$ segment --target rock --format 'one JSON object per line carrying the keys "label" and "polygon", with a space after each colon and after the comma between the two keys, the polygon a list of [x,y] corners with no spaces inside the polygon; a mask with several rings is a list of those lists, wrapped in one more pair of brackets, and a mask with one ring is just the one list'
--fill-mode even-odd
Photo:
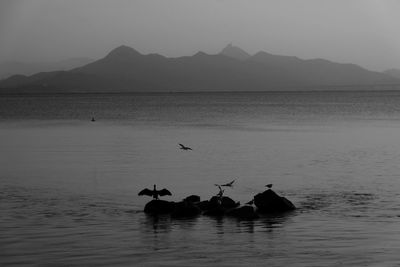
{"label": "rock", "polygon": [[202,201],[196,204],[199,209],[204,212],[205,215],[216,216],[220,216],[224,214],[225,210],[218,201],[218,199],[216,198],[212,198],[209,200]]}
{"label": "rock", "polygon": [[159,214],[167,214],[173,212],[174,208],[174,202],[171,202],[163,200],[152,200],[146,204],[144,210],[145,213],[156,215]]}
{"label": "rock", "polygon": [[187,197],[183,200],[185,201],[193,203],[197,203],[200,202],[200,196],[196,195],[192,195]]}
{"label": "rock", "polygon": [[205,200],[198,203],[196,203],[197,207],[203,211],[206,211],[215,209],[221,207],[221,205],[218,201],[218,199],[216,196],[214,199],[214,197],[209,200]]}
{"label": "rock", "polygon": [[211,216],[221,216],[225,215],[226,209],[221,206],[222,205],[216,205],[218,206],[214,206],[204,212],[204,215]]}
{"label": "rock", "polygon": [[245,206],[244,206],[232,209],[227,212],[228,217],[229,216],[232,216],[241,219],[255,219],[259,217],[252,206],[247,205]]}
{"label": "rock", "polygon": [[173,212],[172,212],[171,216],[176,218],[179,217],[190,217],[199,215],[201,212],[200,208],[197,207],[197,206],[190,202],[186,201],[182,201],[182,202],[175,203]]}
{"label": "rock", "polygon": [[221,203],[223,203],[220,200],[220,198],[216,196],[212,196],[214,197],[211,197],[209,201],[208,200],[209,205],[208,209],[213,209],[218,207],[222,207]]}
{"label": "rock", "polygon": [[289,200],[284,197],[282,197],[277,194],[273,191],[273,190],[269,189],[261,193],[257,194],[254,198],[254,203],[258,209],[258,211],[264,213],[283,212],[292,210],[296,209],[294,205]]}
{"label": "rock", "polygon": [[220,203],[219,202],[219,197],[215,196],[214,196],[210,199],[209,203],[210,201],[211,206],[215,207],[217,205],[221,205],[223,208],[228,209],[235,208],[239,206],[241,204],[238,202],[236,202],[230,198],[225,196],[222,197]]}
{"label": "rock", "polygon": [[222,198],[216,197],[218,196],[214,196],[207,202],[200,202],[202,210],[205,211],[203,215],[214,216],[221,216],[225,215],[226,211],[230,209],[238,207],[241,203],[233,201],[231,198],[224,196]]}
{"label": "rock", "polygon": [[240,202],[236,202],[230,198],[228,197],[223,196],[222,199],[222,206],[227,209],[234,208],[238,207],[240,204]]}
{"label": "rock", "polygon": [[202,201],[198,203],[196,203],[196,205],[200,210],[205,211],[210,209],[210,202],[207,200],[203,201]]}

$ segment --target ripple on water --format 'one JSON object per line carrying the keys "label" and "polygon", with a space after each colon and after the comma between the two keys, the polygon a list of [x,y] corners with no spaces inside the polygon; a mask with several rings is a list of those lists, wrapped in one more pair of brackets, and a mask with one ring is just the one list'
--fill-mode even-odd
{"label": "ripple on water", "polygon": [[[216,218],[204,216],[188,219],[173,220],[168,216],[153,217],[135,209],[117,196],[82,195],[32,188],[28,190],[22,187],[4,187],[1,193],[1,215],[2,215],[0,236],[3,257],[0,262],[6,265],[16,264],[65,265],[95,264],[100,266],[119,265],[129,265],[135,262],[140,262],[142,266],[202,266],[207,265],[230,266],[247,266],[251,264],[258,265],[262,262],[272,266],[290,265],[296,260],[298,266],[320,266],[336,264],[340,261],[347,266],[355,266],[374,263],[386,256],[390,260],[399,241],[392,235],[400,230],[393,226],[393,215],[397,220],[399,213],[387,208],[383,213],[380,208],[382,204],[389,204],[387,197],[368,192],[348,191],[306,191],[293,197],[301,201],[295,204],[299,207],[298,211],[276,215],[262,215],[258,220],[246,221],[229,218]],[[384,246],[386,252],[376,252],[376,248]],[[382,222],[386,223],[384,227],[380,226]],[[317,254],[320,260],[314,259]],[[374,256],[364,256],[369,253]]]}

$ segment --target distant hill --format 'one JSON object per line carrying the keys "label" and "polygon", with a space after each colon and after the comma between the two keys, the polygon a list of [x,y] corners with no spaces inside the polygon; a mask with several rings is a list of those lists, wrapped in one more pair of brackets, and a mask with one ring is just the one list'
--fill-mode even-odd
{"label": "distant hill", "polygon": [[85,65],[94,61],[93,59],[87,58],[71,58],[65,60],[54,62],[37,62],[29,63],[13,61],[4,62],[0,63],[0,79],[4,79],[9,77],[13,75],[32,75],[39,72],[45,72],[61,70],[69,70],[81,66]]}
{"label": "distant hill", "polygon": [[220,54],[210,55],[200,52],[192,56],[169,58],[156,54],[143,55],[134,49],[126,46],[120,46],[101,59],[77,68],[67,71],[42,72],[30,76],[16,75],[0,82],[0,92],[34,93],[39,92],[166,92],[176,91],[181,92],[206,91],[259,91],[276,90],[321,89],[328,88],[332,90],[332,86],[363,86],[367,85],[400,83],[399,80],[385,74],[367,70],[352,64],[340,64],[321,59],[309,60],[304,60],[294,57],[272,55],[265,52],[260,52],[251,56],[239,48],[228,45]]}
{"label": "distant hill", "polygon": [[246,60],[250,58],[252,56],[240,48],[232,45],[233,44],[230,44],[224,48],[220,53],[222,55],[224,55],[235,59],[242,60]]}
{"label": "distant hill", "polygon": [[391,76],[395,78],[400,79],[400,69],[390,69],[383,72],[383,73],[387,75]]}
{"label": "distant hill", "polygon": [[303,60],[292,56],[282,56],[274,55],[264,52],[259,52],[248,59],[251,61],[262,63],[269,69],[280,69],[278,70],[287,74],[287,75],[301,80],[306,84],[311,86],[328,85],[368,85],[375,84],[390,83],[390,80],[394,80],[393,78],[381,73],[367,70],[355,64],[348,64],[336,63],[322,59]]}

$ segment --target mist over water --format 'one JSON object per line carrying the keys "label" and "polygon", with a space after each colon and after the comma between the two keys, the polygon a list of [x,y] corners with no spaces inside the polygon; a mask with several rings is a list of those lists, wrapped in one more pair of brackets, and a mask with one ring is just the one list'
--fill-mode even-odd
{"label": "mist over water", "polygon": [[[161,94],[126,94],[11,96],[0,96],[0,264],[76,266],[88,265],[105,266],[250,266],[396,266],[400,261],[398,253],[400,247],[399,204],[400,142],[400,92],[304,92]],[[273,182],[275,191],[291,200],[299,209],[289,214],[263,216],[255,221],[240,221],[229,218],[218,219],[202,216],[193,219],[173,220],[168,217],[152,218],[141,212],[148,199],[136,195],[140,190],[155,184],[160,188],[168,188],[173,195],[164,199],[177,201],[196,193],[206,200],[218,192],[215,184],[235,180],[235,188],[226,190],[226,195],[245,204],[267,184]],[[194,151],[179,151],[178,143],[189,145]],[[93,115],[97,122],[89,122]]]}

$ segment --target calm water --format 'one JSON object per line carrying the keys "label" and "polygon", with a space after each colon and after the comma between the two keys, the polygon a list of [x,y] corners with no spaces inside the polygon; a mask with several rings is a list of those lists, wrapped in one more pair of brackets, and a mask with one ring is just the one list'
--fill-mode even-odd
{"label": "calm water", "polygon": [[[400,92],[303,92],[299,93],[171,94],[24,96],[0,96],[0,265],[75,266],[368,266],[400,266]],[[173,196],[164,198],[177,201],[193,193],[206,199],[217,193],[214,183],[228,182],[236,178],[236,186],[225,193],[241,203],[248,201],[268,183],[273,183],[275,191],[289,198],[299,209],[295,212],[278,216],[265,216],[253,221],[240,221],[230,218],[218,219],[206,217],[172,221],[169,217],[151,218],[141,212],[148,198],[137,196],[138,191],[155,183],[172,191]],[[194,151],[179,151],[178,142],[194,147]],[[89,122],[93,114],[97,122]]]}

